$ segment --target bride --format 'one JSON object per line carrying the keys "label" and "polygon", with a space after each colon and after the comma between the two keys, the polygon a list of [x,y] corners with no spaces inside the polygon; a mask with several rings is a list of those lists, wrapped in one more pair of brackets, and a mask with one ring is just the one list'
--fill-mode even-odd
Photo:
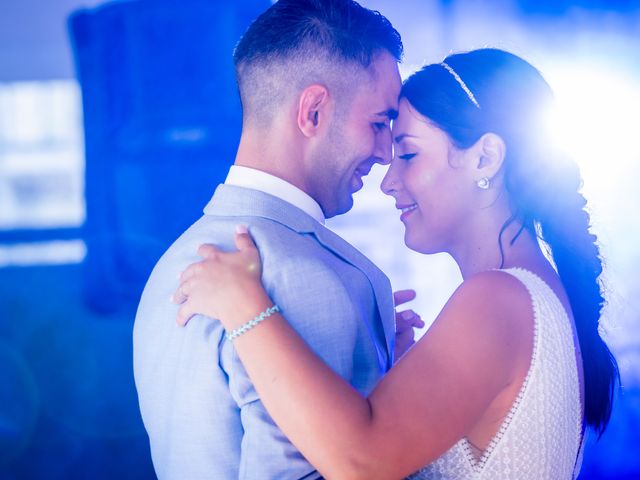
{"label": "bride", "polygon": [[237,252],[225,253],[207,244],[198,250],[204,260],[185,269],[175,298],[181,305],[177,321],[183,325],[196,313],[221,320],[263,402],[280,428],[325,478],[397,479],[410,475],[419,479],[568,479],[576,476],[586,427],[601,435],[609,420],[617,374],[616,362],[597,331],[603,300],[599,279],[602,267],[595,235],[591,235],[577,164],[557,153],[544,136],[543,113],[552,101],[552,92],[537,70],[521,58],[501,50],[484,49],[448,56],[443,63],[428,65],[410,77],[402,88],[398,119],[393,124],[394,157],[380,188],[394,198],[405,228],[405,243],[410,249],[427,254],[447,251],[457,263],[464,279],[425,335],[400,359],[366,399],[324,364],[293,330],[261,284],[260,256],[245,226],[236,235]]}

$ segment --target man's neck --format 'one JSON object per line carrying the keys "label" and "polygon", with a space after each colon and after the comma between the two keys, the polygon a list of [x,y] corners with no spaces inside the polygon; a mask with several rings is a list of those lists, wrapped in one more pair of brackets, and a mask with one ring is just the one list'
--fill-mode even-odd
{"label": "man's neck", "polygon": [[260,170],[249,167],[237,165],[233,165],[230,170],[224,184],[257,190],[270,195],[281,199],[305,212],[321,224],[324,224],[325,218],[322,210],[319,204],[309,195],[285,180]]}
{"label": "man's neck", "polygon": [[[299,159],[300,155],[294,143],[285,138],[273,140],[264,140],[270,138],[277,138],[266,132],[249,132],[242,135],[234,163],[235,165],[259,170],[279,178],[306,192],[308,191],[302,170],[302,163]],[[283,145],[288,147],[285,152]]]}

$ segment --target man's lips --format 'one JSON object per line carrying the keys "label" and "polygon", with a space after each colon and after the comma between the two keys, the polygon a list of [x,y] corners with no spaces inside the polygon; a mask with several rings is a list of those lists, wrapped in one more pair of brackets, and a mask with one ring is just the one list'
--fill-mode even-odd
{"label": "man's lips", "polygon": [[361,164],[356,168],[354,174],[361,178],[367,176],[370,172],[372,168],[373,164]]}
{"label": "man's lips", "polygon": [[363,177],[367,176],[370,172],[374,163],[364,162],[366,163],[361,164],[355,169],[353,174],[351,188],[352,192],[355,192],[359,190],[363,187]]}

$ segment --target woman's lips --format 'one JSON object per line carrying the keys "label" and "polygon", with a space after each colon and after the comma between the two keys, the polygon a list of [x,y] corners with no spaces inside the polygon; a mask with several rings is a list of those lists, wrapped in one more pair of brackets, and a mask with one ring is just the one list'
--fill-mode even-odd
{"label": "woman's lips", "polygon": [[408,216],[410,216],[415,209],[417,209],[417,204],[409,204],[405,205],[397,205],[397,208],[402,211],[400,218],[401,220],[405,220]]}

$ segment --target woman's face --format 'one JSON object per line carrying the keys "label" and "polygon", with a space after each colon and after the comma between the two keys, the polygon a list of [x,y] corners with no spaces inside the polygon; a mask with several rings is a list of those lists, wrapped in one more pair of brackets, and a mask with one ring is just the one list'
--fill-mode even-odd
{"label": "woman's face", "polygon": [[399,103],[399,115],[393,125],[394,153],[391,165],[381,185],[383,192],[396,198],[396,207],[402,212],[400,218],[405,226],[405,242],[408,247],[422,253],[450,252],[457,242],[464,240],[465,230],[471,218],[474,184],[468,164],[472,161],[465,150],[457,149],[451,142],[448,135],[415,110],[404,97]]}

